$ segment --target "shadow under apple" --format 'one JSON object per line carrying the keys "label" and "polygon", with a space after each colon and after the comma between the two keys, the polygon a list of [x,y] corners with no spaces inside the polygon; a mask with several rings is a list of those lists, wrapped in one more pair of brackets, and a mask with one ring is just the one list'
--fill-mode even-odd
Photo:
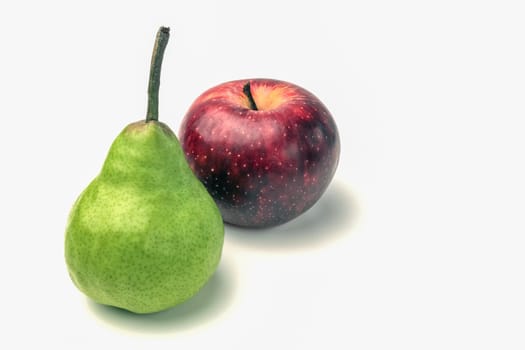
{"label": "shadow under apple", "polygon": [[223,262],[227,259],[222,259],[217,270],[207,283],[194,297],[179,305],[167,310],[150,314],[137,314],[116,307],[99,304],[87,298],[88,308],[98,319],[112,326],[126,331],[157,334],[162,333],[170,333],[186,330],[200,326],[217,318],[230,306],[233,301],[235,282],[230,264]]}
{"label": "shadow under apple", "polygon": [[328,243],[348,234],[358,218],[359,210],[356,200],[345,184],[339,181],[333,181],[320,199],[314,206],[298,217],[291,221],[282,225],[266,228],[245,228],[232,225],[226,225],[226,239],[242,245],[248,245],[258,249],[282,249],[286,250],[312,248]]}

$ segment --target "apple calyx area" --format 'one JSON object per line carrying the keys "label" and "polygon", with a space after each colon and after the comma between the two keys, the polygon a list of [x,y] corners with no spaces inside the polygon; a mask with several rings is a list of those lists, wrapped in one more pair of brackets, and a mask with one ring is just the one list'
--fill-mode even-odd
{"label": "apple calyx area", "polygon": [[253,110],[257,111],[258,109],[252,94],[251,92],[251,88],[249,80],[243,87],[243,92],[246,96],[248,99],[251,111],[252,110]]}
{"label": "apple calyx area", "polygon": [[[285,98],[288,95],[286,86],[275,87],[275,86],[270,87],[260,83],[261,79],[249,80],[242,82],[241,100],[240,103],[243,107],[251,111],[257,111],[264,112],[277,109],[283,105],[289,103],[290,99]],[[236,100],[234,103],[238,103]]]}

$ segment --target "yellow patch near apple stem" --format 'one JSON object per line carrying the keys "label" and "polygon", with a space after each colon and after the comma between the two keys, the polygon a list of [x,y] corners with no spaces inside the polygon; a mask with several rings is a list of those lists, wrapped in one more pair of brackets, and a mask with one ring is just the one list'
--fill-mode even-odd
{"label": "yellow patch near apple stem", "polygon": [[[283,92],[284,88],[271,88],[264,86],[252,86],[252,95],[255,102],[258,110],[270,110],[278,107],[285,101]],[[250,103],[247,97],[245,100],[246,105],[249,109]]]}

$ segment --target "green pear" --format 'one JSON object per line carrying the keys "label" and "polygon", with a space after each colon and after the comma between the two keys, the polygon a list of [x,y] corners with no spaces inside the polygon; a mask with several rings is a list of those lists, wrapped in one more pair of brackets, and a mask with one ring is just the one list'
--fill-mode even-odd
{"label": "green pear", "polygon": [[148,113],[146,120],[133,123],[127,126],[113,142],[100,173],[81,194],[73,206],[67,225],[65,243],[65,256],[70,276],[77,287],[96,302],[129,310],[136,313],[148,313],[160,311],[174,306],[192,297],[209,279],[217,268],[221,255],[224,236],[224,225],[217,206],[203,185],[193,174],[187,163],[179,142],[168,126],[158,121],[158,95],[162,58],[169,36],[169,28],[162,27],[158,32],[153,54],[150,76]]}

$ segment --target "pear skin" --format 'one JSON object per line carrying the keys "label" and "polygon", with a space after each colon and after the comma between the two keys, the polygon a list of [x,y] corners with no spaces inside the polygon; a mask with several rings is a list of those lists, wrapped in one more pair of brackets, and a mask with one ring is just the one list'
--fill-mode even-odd
{"label": "pear skin", "polygon": [[215,203],[203,185],[193,174],[187,163],[181,147],[174,133],[156,118],[157,109],[154,109],[153,118],[128,125],[113,142],[100,173],[81,194],[73,206],[67,223],[65,245],[65,257],[71,279],[81,291],[98,303],[115,306],[137,313],[150,313],[167,309],[185,301],[198,292],[213,274],[219,263],[223,246],[224,230],[222,218]]}
{"label": "pear skin", "polygon": [[163,310],[183,302],[195,294],[213,274],[220,260],[224,234],[223,222],[217,207],[202,184],[195,177],[186,162],[178,140],[168,127],[158,121],[131,123],[114,141],[101,172],[83,192],[72,209],[66,233],[66,259],[71,277],[79,289],[98,303],[116,306],[138,313],[147,313]]}

